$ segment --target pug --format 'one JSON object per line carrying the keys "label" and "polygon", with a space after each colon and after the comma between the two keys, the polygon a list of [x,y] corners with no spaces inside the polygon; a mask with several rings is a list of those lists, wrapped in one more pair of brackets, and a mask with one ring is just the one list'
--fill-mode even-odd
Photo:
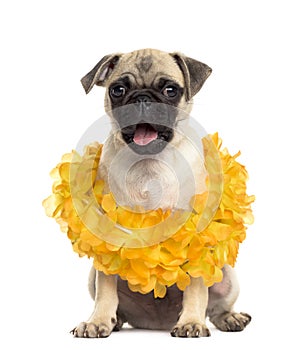
{"label": "pug", "polygon": [[[99,176],[103,179],[111,182],[111,190],[121,205],[143,205],[145,209],[168,208],[177,208],[180,195],[174,174],[170,170],[170,166],[179,168],[182,157],[193,171],[192,177],[196,180],[196,187],[193,193],[202,193],[205,189],[205,170],[199,155],[191,151],[185,136],[182,132],[178,132],[176,126],[187,118],[192,108],[192,98],[200,90],[212,71],[208,65],[179,53],[168,53],[151,49],[144,49],[125,54],[113,54],[103,57],[91,71],[80,80],[87,94],[95,85],[106,87],[104,105],[112,125],[112,130],[103,147],[99,168]],[[154,298],[153,293],[143,294],[132,292],[124,281],[117,276],[105,274],[92,268],[89,278],[89,287],[90,293],[95,302],[93,313],[86,322],[80,323],[72,332],[75,337],[108,337],[113,330],[120,330],[125,322],[135,328],[169,330],[174,337],[206,337],[211,335],[206,323],[206,317],[221,331],[242,331],[249,323],[251,318],[248,314],[233,312],[233,306],[239,294],[239,286],[233,269],[227,265],[223,267],[223,280],[209,288],[205,286],[202,278],[191,278],[191,282],[182,293],[175,284],[168,288],[165,298]],[[193,192],[188,188],[192,181],[181,172],[183,182],[189,194]],[[154,186],[148,186],[155,180],[160,182],[160,191]],[[121,174],[127,172],[126,180]],[[123,157],[118,156],[122,149]],[[135,160],[129,163],[128,158]]]}

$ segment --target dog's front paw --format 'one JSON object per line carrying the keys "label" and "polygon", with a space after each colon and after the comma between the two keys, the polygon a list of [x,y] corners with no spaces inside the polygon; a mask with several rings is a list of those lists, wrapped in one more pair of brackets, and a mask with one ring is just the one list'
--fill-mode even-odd
{"label": "dog's front paw", "polygon": [[206,325],[197,323],[189,323],[185,324],[177,324],[173,329],[171,332],[171,336],[176,337],[197,337],[195,338],[202,337],[208,337],[210,336],[210,332]]}
{"label": "dog's front paw", "polygon": [[74,337],[85,338],[103,338],[108,337],[111,333],[112,329],[110,329],[107,325],[103,323],[97,324],[90,322],[91,323],[81,322],[77,327],[73,329],[70,333],[72,333]]}
{"label": "dog's front paw", "polygon": [[233,332],[241,331],[249,324],[251,320],[251,316],[245,313],[227,312],[211,318],[211,322],[219,329],[222,331]]}

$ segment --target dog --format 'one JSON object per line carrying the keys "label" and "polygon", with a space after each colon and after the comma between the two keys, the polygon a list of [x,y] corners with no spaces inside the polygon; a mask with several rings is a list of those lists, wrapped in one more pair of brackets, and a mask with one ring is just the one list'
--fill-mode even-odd
{"label": "dog", "polygon": [[[90,92],[94,85],[106,87],[105,109],[113,126],[113,131],[104,144],[99,167],[99,176],[107,181],[111,180],[111,189],[121,204],[126,206],[143,205],[145,209],[173,208],[177,206],[180,195],[175,177],[163,160],[171,162],[173,167],[180,167],[180,157],[184,158],[194,172],[197,185],[194,193],[200,193],[205,190],[205,170],[196,152],[191,152],[183,134],[176,131],[176,124],[187,118],[192,108],[192,98],[201,88],[212,71],[208,65],[179,53],[168,53],[151,49],[144,49],[125,54],[113,54],[103,57],[91,71],[83,77],[81,81],[86,93]],[[120,330],[125,322],[136,328],[169,330],[174,337],[206,337],[211,335],[206,323],[206,317],[221,331],[242,331],[249,323],[251,318],[248,314],[233,312],[233,306],[239,294],[239,286],[233,269],[226,264],[223,269],[223,280],[208,288],[204,284],[202,278],[191,278],[191,282],[182,293],[175,285],[168,288],[165,298],[154,298],[153,293],[143,294],[132,292],[124,281],[117,276],[105,274],[92,268],[89,277],[89,291],[95,302],[94,310],[87,322],[80,323],[72,332],[75,337],[108,337],[113,330]],[[141,161],[133,162],[131,168],[125,169],[125,160],[129,157],[140,157]],[[160,197],[156,186],[149,186],[149,182],[160,179]],[[190,180],[181,173],[188,194]],[[117,170],[110,170],[114,158]],[[120,175],[127,170],[127,180]],[[123,149],[123,157],[116,156]],[[175,149],[180,151],[180,156],[176,155]]]}

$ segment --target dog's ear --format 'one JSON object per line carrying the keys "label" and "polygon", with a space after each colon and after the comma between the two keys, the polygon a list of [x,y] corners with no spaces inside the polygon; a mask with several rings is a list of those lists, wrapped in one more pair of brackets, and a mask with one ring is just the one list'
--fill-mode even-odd
{"label": "dog's ear", "polygon": [[171,54],[179,66],[183,74],[185,83],[186,93],[186,97],[187,101],[189,100],[200,90],[204,83],[211,73],[212,69],[207,65],[194,59],[187,57],[180,53],[173,53]]}
{"label": "dog's ear", "polygon": [[91,90],[95,84],[99,86],[104,86],[104,83],[112,72],[113,71],[121,56],[121,54],[114,54],[110,55],[107,55],[103,57],[89,73],[84,76],[81,80],[81,82],[86,93],[88,94]]}

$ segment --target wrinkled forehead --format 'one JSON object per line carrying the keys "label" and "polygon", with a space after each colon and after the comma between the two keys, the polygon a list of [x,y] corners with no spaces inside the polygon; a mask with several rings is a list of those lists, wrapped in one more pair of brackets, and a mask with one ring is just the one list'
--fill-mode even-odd
{"label": "wrinkled forehead", "polygon": [[147,50],[141,50],[132,53],[123,55],[119,61],[117,67],[113,73],[111,81],[114,81],[124,76],[128,76],[131,81],[137,86],[146,87],[154,85],[162,78],[168,80],[177,82],[180,86],[184,87],[184,81],[182,72],[172,56],[167,53],[161,52],[154,53]]}

